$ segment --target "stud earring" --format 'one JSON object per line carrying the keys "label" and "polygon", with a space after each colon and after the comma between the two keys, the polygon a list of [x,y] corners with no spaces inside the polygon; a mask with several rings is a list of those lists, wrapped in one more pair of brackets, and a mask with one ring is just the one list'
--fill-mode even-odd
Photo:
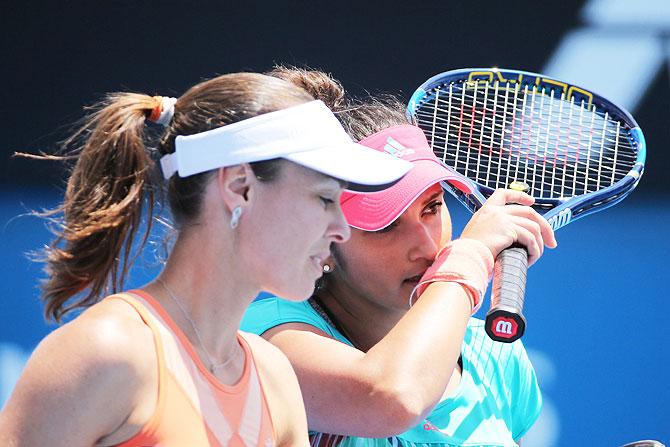
{"label": "stud earring", "polygon": [[324,273],[329,273],[334,269],[328,264],[324,264],[322,268]]}
{"label": "stud earring", "polygon": [[239,224],[239,220],[242,214],[242,210],[241,206],[237,206],[232,212],[231,220],[230,221],[230,225],[231,229],[235,229],[238,225]]}

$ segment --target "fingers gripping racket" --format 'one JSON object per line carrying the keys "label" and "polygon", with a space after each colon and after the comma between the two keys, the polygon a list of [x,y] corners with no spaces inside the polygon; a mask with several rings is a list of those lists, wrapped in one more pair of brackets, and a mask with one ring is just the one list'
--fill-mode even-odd
{"label": "fingers gripping racket", "polygon": [[[582,88],[537,74],[513,70],[491,69],[462,69],[443,73],[429,79],[415,91],[408,105],[407,115],[412,122],[422,128],[437,157],[472,185],[475,193],[468,195],[447,184],[451,193],[474,213],[497,188],[526,189],[535,199],[534,209],[544,216],[555,231],[579,218],[616,204],[632,191],[640,180],[644,167],[646,148],[642,131],[629,113],[594,93]],[[523,311],[528,254],[523,247],[512,247],[503,251],[496,260],[491,297],[491,309],[486,316],[486,331],[493,340],[511,342],[521,337],[526,329]]]}

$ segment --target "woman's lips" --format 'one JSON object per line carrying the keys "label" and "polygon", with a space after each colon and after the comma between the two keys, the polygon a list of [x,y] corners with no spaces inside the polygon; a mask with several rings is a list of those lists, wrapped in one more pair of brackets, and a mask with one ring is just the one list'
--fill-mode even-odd
{"label": "woman's lips", "polygon": [[404,280],[403,283],[406,283],[414,285],[418,284],[422,276],[423,275],[415,275]]}

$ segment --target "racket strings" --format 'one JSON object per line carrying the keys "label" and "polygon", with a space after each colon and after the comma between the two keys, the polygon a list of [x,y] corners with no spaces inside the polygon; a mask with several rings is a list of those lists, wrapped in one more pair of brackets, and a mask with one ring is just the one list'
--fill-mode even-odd
{"label": "racket strings", "polygon": [[[476,180],[488,186],[492,189],[506,187],[514,179],[521,179],[528,183],[528,169],[521,169],[525,174],[520,177],[516,172],[520,169],[511,169],[509,162],[494,156],[487,164],[489,168],[482,175],[480,167],[472,161],[466,166],[465,161],[443,156],[446,164],[462,173],[470,173],[475,172],[479,173]],[[543,191],[544,184],[540,184],[539,189],[548,194],[539,194],[531,192],[537,197],[567,197],[571,196],[567,190],[568,184],[575,195],[582,191],[586,191],[593,186],[593,182],[588,183],[583,171],[568,170],[556,163],[551,169],[550,187]],[[613,183],[624,176],[628,171],[619,170],[612,172]],[[585,167],[594,177],[602,173],[595,166]],[[490,178],[485,177],[493,171],[497,171],[496,182],[492,182]],[[507,175],[500,176],[501,171]],[[514,164],[515,168],[518,168],[519,164]],[[554,195],[549,194],[553,191]]]}
{"label": "racket strings", "polygon": [[[484,156],[489,156],[493,158],[491,162],[499,165],[512,163],[511,157],[527,157],[532,162],[528,154],[533,154],[534,149],[524,150],[518,145],[523,144],[523,139],[513,134],[507,139],[503,139],[501,134],[496,134],[492,132],[489,136],[489,140],[483,142],[476,138],[469,142],[479,149],[483,147],[484,151],[478,151]],[[599,157],[598,166],[600,170],[608,170],[611,174],[610,183],[614,183],[626,174],[634,164],[636,157],[631,150],[619,150],[620,134],[599,144],[603,145],[611,145],[614,151],[598,151]],[[458,134],[451,133],[447,135],[447,128],[436,126],[431,133],[432,143],[437,155],[447,159],[451,156],[458,159],[458,163],[463,163],[467,154],[463,153],[453,153],[435,144],[435,142],[442,142],[442,146],[447,145],[448,147],[459,146]],[[560,168],[560,164],[570,165],[584,169],[598,171],[598,168],[590,168],[588,161],[585,157],[580,157],[579,151],[568,151],[560,152],[559,139],[553,140],[554,148],[549,150],[553,156],[548,160],[556,167]],[[540,155],[542,159],[547,160],[547,147]],[[499,160],[502,152],[507,154],[507,160]],[[530,132],[527,139],[532,142],[532,132]],[[516,147],[513,143],[515,137],[519,140]],[[553,142],[545,141],[546,146]],[[491,154],[496,149],[497,153]],[[515,158],[514,162],[518,162]]]}
{"label": "racket strings", "polygon": [[[528,120],[529,129],[524,132],[523,123],[518,123],[516,128],[512,130],[504,127],[504,123],[488,123],[484,120],[471,123],[463,123],[464,127],[456,128],[449,124],[449,120],[434,114],[430,117],[433,121],[432,128],[448,136],[449,140],[460,138],[464,135],[471,135],[477,141],[486,146],[486,142],[506,141],[510,143],[515,142],[519,144],[524,140],[531,142],[539,139],[544,131],[545,144],[550,140],[557,144],[563,142],[574,144],[587,143],[594,132],[590,129],[575,128],[569,120],[564,118],[558,118],[553,120],[537,121]],[[620,144],[622,130],[621,130],[618,122],[608,126],[606,120],[601,120],[604,125],[602,134],[598,137],[600,144],[606,148],[616,149]],[[424,118],[426,114],[419,111],[416,116],[420,121],[425,122]],[[436,107],[436,111],[449,113]],[[628,155],[631,159],[634,155],[629,151]],[[552,127],[557,129],[552,136]],[[571,132],[564,130],[566,128],[572,128]],[[512,116],[511,122],[515,121],[516,117]],[[545,131],[539,126],[547,126]],[[587,137],[580,134],[588,132]],[[480,128],[477,132],[473,132],[476,128]],[[467,131],[468,126],[473,131]],[[492,121],[495,117],[487,118]],[[480,138],[485,134],[486,138]],[[629,144],[629,148],[633,147]],[[606,151],[602,151],[604,155]]]}
{"label": "racket strings", "polygon": [[553,90],[549,94],[531,87],[499,82],[469,82],[457,84],[450,84],[434,90],[428,100],[422,103],[415,112],[416,123],[424,129],[438,157],[458,172],[492,189],[508,187],[511,181],[523,181],[530,186],[532,196],[544,198],[569,197],[599,190],[618,182],[631,170],[637,157],[637,148],[631,143],[630,130],[604,112],[583,101],[567,100],[564,95],[555,96]]}

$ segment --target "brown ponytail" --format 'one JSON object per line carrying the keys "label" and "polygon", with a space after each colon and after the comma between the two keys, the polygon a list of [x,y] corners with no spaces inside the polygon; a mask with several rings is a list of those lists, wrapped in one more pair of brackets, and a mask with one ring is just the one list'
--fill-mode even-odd
{"label": "brown ponytail", "polygon": [[[153,163],[144,142],[145,119],[160,103],[160,98],[130,93],[114,93],[93,107],[94,111],[83,124],[65,143],[66,147],[75,147],[72,151],[77,159],[68,181],[64,199],[59,207],[47,214],[63,216],[55,232],[56,238],[45,251],[46,270],[50,277],[42,285],[46,317],[59,321],[65,313],[77,307],[85,307],[95,302],[111,282],[113,291],[121,287],[131,261],[131,249],[140,223],[145,202],[151,215],[153,208],[153,188],[149,187]],[[73,303],[67,304],[68,299],[87,288],[89,289],[85,296]],[[145,241],[150,229],[151,219],[147,219]]]}
{"label": "brown ponytail", "polygon": [[[46,317],[59,321],[69,311],[94,304],[106,293],[121,290],[127,273],[134,259],[133,248],[139,253],[147,240],[151,227],[155,188],[151,178],[158,176],[150,149],[145,144],[145,122],[160,103],[160,97],[129,93],[116,93],[97,104],[82,126],[66,142],[66,147],[74,147],[72,154],[77,160],[69,178],[63,203],[55,210],[45,213],[46,217],[58,218],[58,225],[54,231],[56,237],[46,249],[44,259],[49,277],[42,286]],[[173,152],[176,135],[190,135],[259,115],[309,101],[314,99],[302,89],[279,79],[255,73],[238,73],[221,76],[198,84],[182,95],[176,103],[174,116],[157,146],[159,155]],[[167,184],[167,194],[172,214],[179,228],[198,218],[204,189],[213,171],[182,178],[175,174]],[[253,171],[261,181],[272,181],[281,165],[271,160],[252,164]],[[139,247],[132,246],[141,225],[145,205],[147,209],[146,227]]]}

